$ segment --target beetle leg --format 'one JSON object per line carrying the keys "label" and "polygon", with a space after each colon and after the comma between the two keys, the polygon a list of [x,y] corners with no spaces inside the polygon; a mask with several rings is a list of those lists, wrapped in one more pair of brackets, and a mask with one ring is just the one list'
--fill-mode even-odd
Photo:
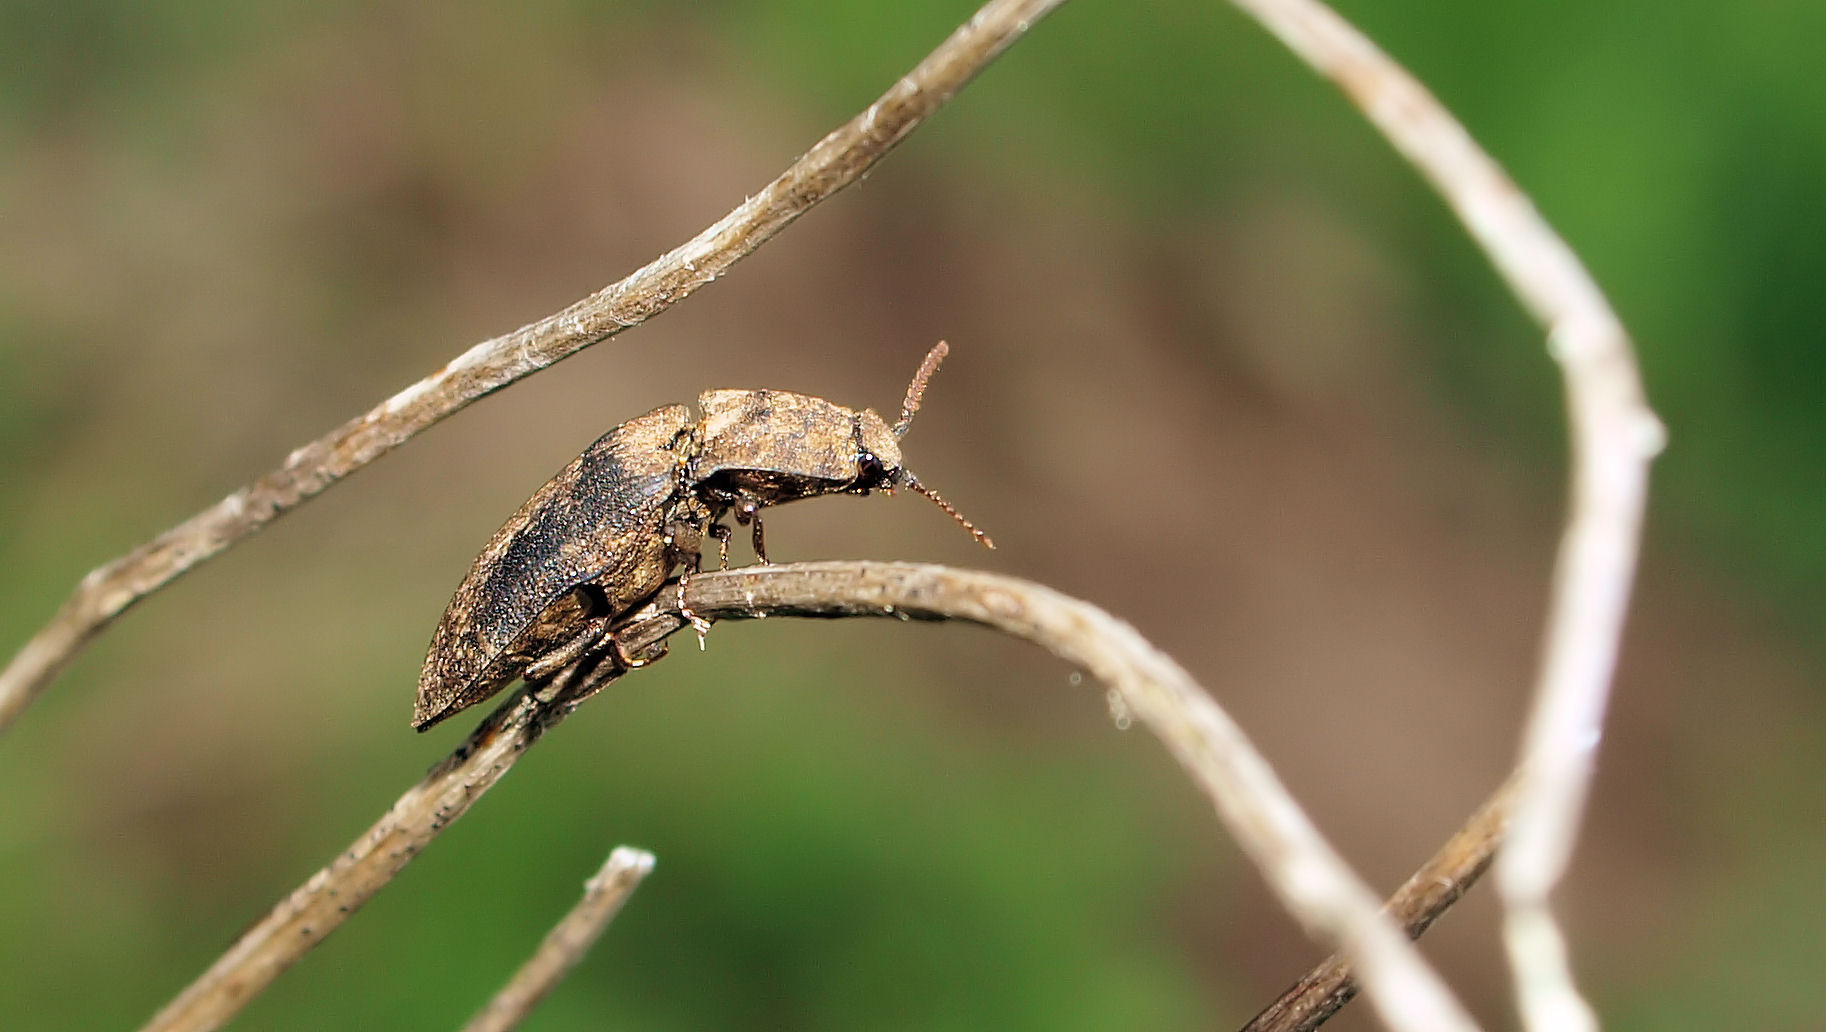
{"label": "beetle leg", "polygon": [[762,521],[757,514],[751,517],[753,522],[752,539],[754,550],[761,564],[769,566],[770,562],[767,556],[764,541]]}
{"label": "beetle leg", "polygon": [[668,652],[668,643],[663,641],[649,647],[638,654],[628,652],[621,642],[611,635],[609,639],[610,643],[610,653],[614,661],[624,670],[631,670],[644,667],[663,658]]}
{"label": "beetle leg", "polygon": [[522,672],[522,678],[529,683],[537,683],[549,679],[558,672],[575,662],[602,640],[611,619],[605,615],[591,619],[571,638],[528,664]]}
{"label": "beetle leg", "polygon": [[729,526],[719,523],[711,523],[707,532],[718,541],[719,547],[719,570],[726,571],[729,567],[729,547],[733,532]]}
{"label": "beetle leg", "polygon": [[752,523],[752,541],[756,555],[762,565],[769,565],[770,561],[766,554],[762,521],[758,514],[763,504],[758,498],[744,494],[739,497],[734,506],[735,517],[739,525],[748,525]]}
{"label": "beetle leg", "polygon": [[[678,580],[678,610],[680,615],[692,628],[696,634],[701,652],[706,649],[706,640],[711,624],[691,610],[685,600],[685,594],[692,573],[685,573]],[[610,639],[614,642],[619,656],[620,652],[620,644],[618,640]]]}

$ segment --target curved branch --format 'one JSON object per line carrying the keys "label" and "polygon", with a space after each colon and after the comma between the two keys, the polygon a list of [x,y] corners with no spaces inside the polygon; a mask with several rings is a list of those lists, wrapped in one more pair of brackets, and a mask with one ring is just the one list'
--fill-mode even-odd
{"label": "curved branch", "polygon": [[88,574],[52,619],[23,646],[0,675],[0,734],[10,725],[91,637],[134,603],[478,398],[651,318],[717,278],[811,208],[859,178],[1061,0],[992,0],[865,110],[825,137],[764,188],[693,238],[616,283],[530,325],[473,346],[437,371],[326,435],[291,452],[282,465],[144,545]]}
{"label": "curved branch", "polygon": [[1282,902],[1315,938],[1338,947],[1355,962],[1367,992],[1386,1021],[1396,1029],[1474,1029],[1476,1025],[1399,929],[1380,911],[1380,901],[1323,838],[1241,730],[1189,674],[1127,624],[1092,605],[1033,584],[1000,575],[917,564],[877,563],[811,563],[747,569],[720,576],[691,577],[686,598],[692,611],[725,619],[778,614],[817,617],[889,615],[901,618],[966,620],[1027,640],[1084,669],[1118,692],[1130,713],[1157,735],[1204,793]]}
{"label": "curved branch", "polygon": [[462,1032],[506,1032],[519,1026],[570,971],[582,960],[632,893],[651,870],[655,862],[652,853],[623,846],[615,849],[598,873],[586,883],[584,896],[544,938],[536,952],[464,1028]]}
{"label": "curved branch", "polygon": [[1570,509],[1560,546],[1535,697],[1521,753],[1513,832],[1496,872],[1499,891],[1506,905],[1505,936],[1523,1017],[1534,1032],[1592,1032],[1598,1022],[1573,981],[1562,934],[1549,909],[1549,896],[1569,861],[1592,775],[1631,587],[1646,500],[1649,463],[1663,444],[1663,428],[1647,404],[1627,332],[1586,269],[1519,188],[1424,87],[1341,17],[1316,0],[1234,0],[1316,70],[1334,81],[1445,199],[1530,313],[1549,330],[1549,347],[1566,380],[1573,461]]}
{"label": "curved branch", "polygon": [[[1178,758],[1289,908],[1323,941],[1341,946],[1362,972],[1365,987],[1400,1028],[1473,1028],[1400,930],[1379,911],[1379,902],[1322,839],[1238,728],[1177,664],[1147,643],[1133,628],[1091,605],[1017,578],[920,564],[846,562],[775,565],[691,576],[687,590],[690,609],[701,620],[737,619],[779,615],[961,620],[978,623],[1033,642],[1105,681]],[[498,707],[450,757],[404,794],[373,828],[278,905],[147,1026],[148,1032],[191,1032],[219,1027],[400,872],[442,830],[465,813],[543,734],[620,673],[590,657],[564,672],[543,703],[522,690]],[[615,638],[625,653],[641,654],[686,625],[675,583],[618,629]]]}

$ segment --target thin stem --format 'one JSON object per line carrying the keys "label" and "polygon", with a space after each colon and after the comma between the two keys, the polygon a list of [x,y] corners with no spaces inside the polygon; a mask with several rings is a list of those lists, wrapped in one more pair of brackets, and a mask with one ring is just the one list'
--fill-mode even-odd
{"label": "thin stem", "polygon": [[[270,985],[274,979],[340,926],[412,861],[430,841],[461,816],[518,761],[543,733],[563,720],[574,707],[543,705],[523,692],[513,695],[486,718],[455,751],[408,791],[367,831],[241,935],[233,946],[144,1026],[142,1032],[196,1032],[220,1028]],[[616,676],[605,668],[578,666],[562,675],[565,682],[577,684],[576,696],[588,695]]]}
{"label": "thin stem", "polygon": [[466,1026],[462,1032],[506,1032],[519,1026],[554,988],[580,962],[654,865],[653,854],[628,847],[617,847],[597,874],[586,883],[584,896],[547,935],[536,952]]}
{"label": "thin stem", "polygon": [[[1474,1022],[1395,924],[1380,912],[1380,901],[1327,843],[1236,724],[1172,659],[1149,644],[1130,626],[1099,609],[1046,588],[999,575],[914,564],[868,563],[814,563],[751,569],[690,579],[688,603],[694,613],[722,618],[782,614],[825,617],[871,615],[919,619],[962,619],[1030,641],[1086,670],[1119,692],[1129,711],[1158,736],[1218,810],[1219,815],[1285,905],[1317,939],[1341,948],[1355,963],[1369,994],[1390,1025],[1399,1029],[1474,1029]],[[677,605],[670,588],[656,605]]]}
{"label": "thin stem", "polygon": [[[853,562],[775,565],[691,576],[689,610],[703,621],[788,615],[829,618],[862,616],[974,622],[1034,642],[1119,690],[1132,713],[1158,735],[1207,796],[1288,907],[1323,941],[1341,945],[1360,967],[1368,991],[1385,995],[1405,1027],[1428,1027],[1411,1013],[1456,1004],[1369,891],[1325,843],[1234,723],[1173,661],[1147,643],[1133,628],[1091,605],[1015,578],[927,565]],[[593,655],[561,674],[553,705],[517,693],[493,712],[459,749],[404,795],[373,828],[275,908],[145,1028],[164,1032],[217,1029],[377,892],[496,782],[542,735],[618,674]],[[643,654],[686,625],[675,584],[618,629],[615,638],[625,654]],[[1468,1019],[1441,1027],[1472,1028]]]}
{"label": "thin stem", "polygon": [[[1487,869],[1506,835],[1517,779],[1507,780],[1423,866],[1416,871],[1387,902],[1385,909],[1411,938],[1418,938],[1478,880]],[[1334,954],[1309,972],[1242,1028],[1241,1032],[1310,1032],[1320,1026],[1354,997],[1359,990],[1347,959]]]}
{"label": "thin stem", "polygon": [[528,326],[473,346],[434,373],[318,439],[299,447],[278,467],[130,553],[90,572],[51,620],[23,646],[0,675],[0,734],[4,732],[88,640],[134,603],[475,400],[651,318],[720,276],[803,214],[861,176],[1062,0],[992,0],[860,114],[830,133],[768,185],[698,235],[616,283]]}
{"label": "thin stem", "polygon": [[1559,550],[1543,652],[1519,766],[1521,779],[1510,842],[1498,864],[1497,883],[1506,908],[1505,936],[1523,1018],[1533,1032],[1589,1032],[1598,1022],[1572,981],[1563,936],[1549,908],[1549,897],[1569,862],[1595,763],[1639,546],[1650,462],[1663,444],[1663,428],[1647,404],[1626,330],[1583,265],[1518,187],[1423,86],[1334,12],[1315,0],[1234,0],[1320,73],[1333,80],[1447,201],[1528,311],[1548,330],[1549,348],[1566,380],[1573,460],[1570,510]]}

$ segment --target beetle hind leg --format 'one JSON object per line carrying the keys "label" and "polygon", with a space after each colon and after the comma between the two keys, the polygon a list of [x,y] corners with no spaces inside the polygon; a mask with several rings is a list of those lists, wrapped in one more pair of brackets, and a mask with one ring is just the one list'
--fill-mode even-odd
{"label": "beetle hind leg", "polygon": [[605,638],[611,617],[604,615],[590,619],[570,638],[531,662],[522,670],[522,678],[529,683],[539,683],[550,679],[556,674],[580,659]]}

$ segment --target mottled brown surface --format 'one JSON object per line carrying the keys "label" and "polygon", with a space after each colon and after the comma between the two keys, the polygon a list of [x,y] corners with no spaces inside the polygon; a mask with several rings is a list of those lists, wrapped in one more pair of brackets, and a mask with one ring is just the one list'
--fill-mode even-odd
{"label": "mottled brown surface", "polygon": [[861,456],[872,453],[885,471],[898,471],[902,462],[897,442],[880,417],[869,408],[858,412],[816,397],[773,390],[712,390],[699,396],[699,406],[704,411],[702,446],[693,468],[694,479],[734,489],[755,487],[743,473],[778,474],[764,477],[767,502],[777,503],[843,489],[859,480]]}
{"label": "mottled brown surface", "polygon": [[693,423],[688,407],[672,404],[611,429],[537,491],[487,543],[454,594],[436,630],[421,673],[413,722],[421,730],[494,694],[520,674],[527,663],[581,633],[594,613],[571,589],[585,584],[600,587],[609,617],[625,611],[657,590],[678,563],[664,531],[684,493],[684,454],[675,449]]}

